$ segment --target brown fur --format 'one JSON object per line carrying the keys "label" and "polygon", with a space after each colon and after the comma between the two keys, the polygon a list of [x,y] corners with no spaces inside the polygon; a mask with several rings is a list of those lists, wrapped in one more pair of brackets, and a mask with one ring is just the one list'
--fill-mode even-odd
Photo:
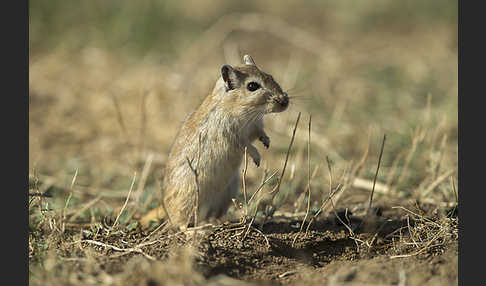
{"label": "brown fur", "polygon": [[[249,56],[244,56],[245,65],[236,67],[224,65],[221,71],[222,75],[216,84],[212,92],[193,113],[187,117],[173,143],[163,175],[162,188],[164,196],[164,204],[167,210],[170,221],[176,226],[186,226],[194,221],[194,211],[197,190],[199,187],[198,206],[198,220],[202,221],[213,217],[217,218],[225,214],[231,202],[231,198],[236,196],[241,183],[239,171],[245,149],[258,167],[260,163],[260,156],[256,148],[250,143],[258,138],[268,149],[270,141],[263,128],[263,116],[268,113],[284,111],[288,105],[288,97],[270,75],[260,71]],[[168,217],[161,206],[147,213],[141,220],[142,225],[147,226],[150,221]],[[248,88],[249,82],[257,82],[261,87],[251,92]],[[198,184],[196,186],[194,172],[190,169],[187,159],[198,174]]]}

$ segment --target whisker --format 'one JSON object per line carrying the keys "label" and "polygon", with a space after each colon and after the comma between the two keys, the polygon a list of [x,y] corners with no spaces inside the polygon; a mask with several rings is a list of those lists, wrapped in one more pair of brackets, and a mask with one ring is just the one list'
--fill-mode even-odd
{"label": "whisker", "polygon": [[247,127],[249,124],[251,122],[256,118],[258,114],[258,110],[251,110],[246,112],[241,115],[242,118],[245,118],[245,120],[238,131],[240,131]]}
{"label": "whisker", "polygon": [[311,88],[307,85],[302,85],[300,86],[295,86],[285,91],[286,93],[291,94],[289,93],[295,94],[302,93],[311,90]]}
{"label": "whisker", "polygon": [[296,100],[309,100],[313,98],[313,96],[309,95],[292,95],[288,96],[289,99]]}
{"label": "whisker", "polygon": [[258,110],[255,110],[252,115],[243,125],[240,129],[240,131],[244,129],[252,123],[257,121],[262,118],[264,114]]}

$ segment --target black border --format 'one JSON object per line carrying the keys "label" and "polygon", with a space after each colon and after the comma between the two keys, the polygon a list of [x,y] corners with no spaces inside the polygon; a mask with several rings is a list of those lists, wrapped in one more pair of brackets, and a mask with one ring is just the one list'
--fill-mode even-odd
{"label": "black border", "polygon": [[481,277],[484,272],[484,265],[481,261],[477,261],[474,257],[482,258],[484,239],[482,234],[483,224],[482,220],[485,201],[481,198],[484,187],[484,167],[486,157],[483,152],[486,142],[483,138],[485,115],[484,105],[479,101],[486,91],[483,72],[485,64],[484,55],[486,48],[484,41],[484,11],[480,5],[474,6],[471,1],[459,1],[458,14],[458,67],[459,75],[458,98],[458,174],[459,216],[459,285],[480,285],[483,278]]}
{"label": "black border", "polygon": [[2,58],[1,65],[1,82],[3,87],[1,91],[2,109],[0,120],[2,124],[2,148],[3,154],[2,167],[2,197],[1,201],[2,241],[3,248],[2,255],[4,263],[2,274],[2,280],[4,284],[19,285],[28,285],[29,276],[28,259],[28,159],[29,148],[28,144],[29,118],[28,114],[29,102],[29,1],[10,1],[5,2],[1,10],[0,23],[2,32],[1,51]]}

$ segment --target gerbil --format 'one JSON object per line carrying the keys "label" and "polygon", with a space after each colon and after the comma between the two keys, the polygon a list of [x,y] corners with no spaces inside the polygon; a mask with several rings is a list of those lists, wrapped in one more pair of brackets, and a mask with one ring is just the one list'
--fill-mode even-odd
{"label": "gerbil", "polygon": [[[263,116],[267,114],[281,112],[288,108],[289,98],[272,76],[260,70],[249,55],[244,55],[243,60],[245,65],[234,67],[226,64],[221,67],[221,76],[217,81],[211,94],[207,96],[198,108],[186,118],[173,144],[165,167],[161,185],[164,196],[164,204],[142,217],[141,224],[146,227],[150,221],[168,217],[173,225],[181,227],[194,223],[194,212],[197,189],[198,191],[198,221],[203,221],[213,217],[217,218],[224,215],[238,191],[241,183],[240,169],[245,149],[258,167],[261,159],[257,150],[251,143],[257,138],[267,149],[271,142],[264,130]],[[191,167],[196,168],[198,184],[195,183],[195,175]],[[169,212],[167,217],[163,206]]]}

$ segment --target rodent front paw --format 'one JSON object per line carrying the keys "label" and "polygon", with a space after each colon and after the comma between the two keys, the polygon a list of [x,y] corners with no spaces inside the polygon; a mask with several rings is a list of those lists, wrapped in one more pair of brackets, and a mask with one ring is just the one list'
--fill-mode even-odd
{"label": "rodent front paw", "polygon": [[256,156],[252,158],[254,159],[253,160],[256,166],[258,167],[260,166],[260,162],[261,160],[260,156]]}
{"label": "rodent front paw", "polygon": [[264,135],[262,136],[260,136],[259,139],[267,149],[269,148],[270,144],[270,138],[268,136]]}

